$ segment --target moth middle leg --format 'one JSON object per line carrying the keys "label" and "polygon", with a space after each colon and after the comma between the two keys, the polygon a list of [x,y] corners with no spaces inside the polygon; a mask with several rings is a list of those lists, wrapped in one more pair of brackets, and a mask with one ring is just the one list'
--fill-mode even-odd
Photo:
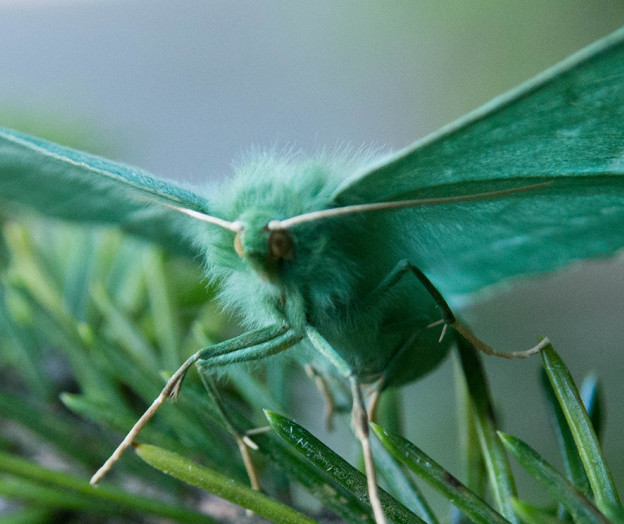
{"label": "moth middle leg", "polygon": [[362,394],[360,381],[353,369],[331,345],[312,326],[306,329],[308,338],[312,344],[321,354],[327,358],[340,374],[349,381],[353,401],[352,410],[352,420],[353,428],[362,448],[366,474],[369,499],[375,519],[377,524],[386,524],[386,520],[381,503],[375,465],[371,447],[370,434],[366,405]]}
{"label": "moth middle leg", "polygon": [[432,298],[442,314],[442,320],[430,324],[431,327],[440,323],[444,324],[441,336],[441,340],[448,326],[453,329],[477,349],[486,354],[509,359],[526,358],[539,352],[550,343],[545,337],[535,346],[526,350],[508,352],[495,350],[481,340],[466,326],[457,319],[447,302],[437,288],[421,270],[407,260],[402,260],[389,272],[383,280],[370,294],[366,299],[372,303],[376,301],[401,281],[404,276],[410,274],[414,275]]}

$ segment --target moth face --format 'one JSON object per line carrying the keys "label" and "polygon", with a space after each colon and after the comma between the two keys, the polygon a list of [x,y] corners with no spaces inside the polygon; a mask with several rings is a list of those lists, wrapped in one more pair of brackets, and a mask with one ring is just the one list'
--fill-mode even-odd
{"label": "moth face", "polygon": [[286,230],[270,230],[266,224],[260,228],[255,228],[244,225],[242,229],[236,233],[234,240],[234,248],[239,257],[247,261],[263,280],[270,282],[276,282],[278,278],[279,268],[285,261],[295,259],[295,249],[291,234]]}

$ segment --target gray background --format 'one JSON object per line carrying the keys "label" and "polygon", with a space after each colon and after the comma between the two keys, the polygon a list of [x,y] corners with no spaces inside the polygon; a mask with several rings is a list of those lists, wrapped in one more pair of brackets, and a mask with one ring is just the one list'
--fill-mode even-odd
{"label": "gray background", "polygon": [[[37,134],[61,127],[75,130],[73,138],[88,147],[145,168],[159,175],[201,182],[209,178],[227,176],[231,161],[251,146],[298,146],[309,150],[346,144],[403,147],[623,24],[623,2],[564,0],[509,2],[421,1],[375,2],[365,0],[304,2],[216,1],[138,1],[26,2],[0,1],[0,125],[17,126]],[[538,335],[549,335],[578,378],[595,369],[603,378],[609,400],[605,449],[621,483],[624,478],[624,458],[619,433],[624,427],[622,370],[624,265],[602,260],[521,284],[465,311],[476,333],[496,348],[521,349],[534,344]],[[460,473],[456,455],[452,367],[451,360],[426,379],[404,389],[409,398],[408,436],[454,471]],[[523,438],[549,456],[555,456],[537,387],[538,357],[526,362],[508,362],[490,358],[486,363],[503,416],[505,430]],[[321,426],[318,410],[312,408],[298,418],[311,428]],[[347,431],[323,438],[342,447]]]}

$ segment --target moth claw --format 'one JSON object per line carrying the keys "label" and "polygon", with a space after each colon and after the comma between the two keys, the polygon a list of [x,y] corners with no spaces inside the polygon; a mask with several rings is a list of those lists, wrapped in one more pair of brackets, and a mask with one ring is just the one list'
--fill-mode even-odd
{"label": "moth claw", "polygon": [[438,340],[438,343],[441,343],[443,340],[445,336],[447,331],[448,325],[447,323],[444,323],[440,336]]}
{"label": "moth claw", "polygon": [[176,401],[181,390],[182,382],[182,380],[179,380],[173,387],[170,393],[169,394],[169,398],[173,400]]}
{"label": "moth claw", "polygon": [[268,432],[272,430],[271,426],[261,426],[263,427],[259,427],[248,430],[245,433],[246,436],[260,434]]}
{"label": "moth claw", "polygon": [[259,446],[248,436],[244,434],[241,439],[244,444],[251,449],[255,451],[259,450]]}

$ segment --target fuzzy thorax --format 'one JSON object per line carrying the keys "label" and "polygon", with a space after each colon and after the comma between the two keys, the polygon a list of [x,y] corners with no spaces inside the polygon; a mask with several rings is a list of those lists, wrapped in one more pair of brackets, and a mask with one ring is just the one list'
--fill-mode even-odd
{"label": "fuzzy thorax", "polygon": [[241,223],[241,232],[235,233],[207,224],[202,224],[204,231],[199,241],[203,244],[207,274],[210,278],[221,282],[220,299],[226,309],[234,308],[241,312],[246,324],[256,326],[281,319],[294,327],[301,327],[312,318],[332,314],[331,311],[354,295],[354,286],[358,269],[350,254],[346,252],[351,220],[329,221],[301,225],[290,230],[270,230],[268,225],[271,221],[280,220],[328,207],[331,193],[344,178],[354,173],[360,163],[348,158],[306,160],[261,156],[239,168],[236,177],[220,189],[217,216]]}
{"label": "fuzzy thorax", "polygon": [[436,333],[425,327],[440,317],[431,298],[417,282],[408,278],[372,304],[370,294],[403,257],[410,256],[406,249],[408,233],[417,232],[416,221],[402,221],[401,215],[412,211],[358,213],[298,223],[283,229],[274,227],[275,222],[334,207],[331,197],[338,185],[362,166],[361,162],[346,158],[296,161],[292,158],[278,159],[261,157],[239,169],[234,180],[220,189],[214,212],[218,217],[236,224],[235,231],[210,224],[200,224],[196,242],[205,254],[206,274],[219,285],[221,303],[226,310],[239,312],[244,324],[250,328],[281,322],[303,332],[307,324],[316,328],[347,361],[360,378],[373,380],[383,372],[395,353],[409,341],[413,346],[396,382],[410,380],[428,371],[444,356],[448,345],[438,345]]}

